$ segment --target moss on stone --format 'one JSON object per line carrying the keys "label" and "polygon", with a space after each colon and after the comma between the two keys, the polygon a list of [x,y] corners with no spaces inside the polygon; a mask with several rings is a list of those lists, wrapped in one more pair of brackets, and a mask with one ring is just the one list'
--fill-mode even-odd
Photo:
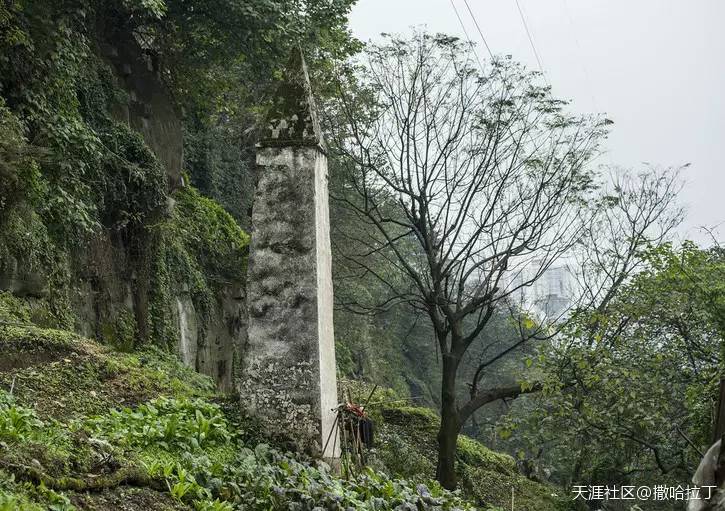
{"label": "moss on stone", "polygon": [[[153,485],[145,471],[143,460],[150,461],[161,456],[161,448],[130,452],[91,438],[82,426],[89,416],[102,415],[119,406],[133,406],[159,396],[212,398],[215,390],[214,382],[181,364],[174,356],[152,347],[131,353],[122,353],[71,332],[19,325],[0,325],[0,397],[6,399],[10,388],[16,417],[26,417],[27,426],[20,434],[4,435],[0,430],[0,509],[49,509],[51,503],[76,501],[83,504],[83,509],[94,509],[93,502],[117,502],[124,490],[116,484],[136,484]],[[180,509],[170,498],[147,489],[133,497],[149,505],[128,509]],[[229,460],[233,455],[230,444],[212,447],[203,455],[221,460]],[[104,498],[83,498],[70,490],[100,489],[108,485]],[[39,493],[39,481],[45,481],[45,488],[55,488],[59,492]],[[1,472],[3,468],[12,472],[15,479]],[[159,480],[159,489],[166,489]],[[52,509],[72,509],[60,506]],[[7,423],[0,417],[0,425]],[[102,506],[97,509],[114,509]]]}
{"label": "moss on stone", "polygon": [[490,470],[503,474],[512,475],[517,475],[518,473],[515,460],[508,454],[497,452],[487,448],[481,443],[465,435],[460,435],[458,439],[457,450],[459,460],[466,465],[473,467],[483,466]]}
{"label": "moss on stone", "polygon": [[486,467],[476,467],[463,464],[459,465],[460,483],[462,490],[479,505],[499,507],[505,509],[510,508],[512,488],[513,490],[516,509],[520,511],[572,511],[580,509],[561,488],[536,482],[519,475],[512,476]]}
{"label": "moss on stone", "polygon": [[132,311],[124,307],[117,312],[117,314],[114,322],[107,322],[101,325],[101,332],[104,341],[116,349],[120,351],[128,352],[133,350],[137,337],[137,325],[135,317]]}
{"label": "moss on stone", "polygon": [[401,406],[397,407],[387,407],[382,409],[382,414],[386,421],[392,424],[407,425],[411,428],[421,432],[432,433],[436,434],[440,420],[438,415],[432,410],[428,408],[408,406]]}
{"label": "moss on stone", "polygon": [[30,311],[28,306],[20,299],[9,292],[0,292],[0,321],[10,323],[30,323]]}
{"label": "moss on stone", "polygon": [[181,239],[186,247],[196,258],[207,274],[213,277],[242,281],[246,275],[247,254],[250,238],[239,226],[233,218],[215,201],[205,197],[192,187],[186,187],[176,192],[173,197],[177,201],[172,218],[172,228]]}
{"label": "moss on stone", "polygon": [[121,353],[67,331],[43,329],[32,326],[16,326],[0,325],[0,350],[4,354],[0,363],[0,387],[7,389],[14,385],[14,393],[20,403],[35,408],[41,418],[77,418],[100,413],[116,406],[131,405],[160,395],[175,396],[210,396],[215,386],[210,379],[180,364],[175,356],[151,347],[132,353]]}
{"label": "moss on stone", "polygon": [[[4,356],[0,365],[0,503],[0,509],[54,509],[70,511],[71,500],[86,509],[114,509],[112,502],[121,502],[127,485],[145,487],[132,496],[141,506],[127,509],[181,509],[185,507],[156,491],[168,489],[163,480],[151,475],[146,468],[154,462],[165,461],[167,466],[189,465],[188,452],[160,444],[129,449],[92,436],[89,426],[92,416],[108,416],[110,410],[120,406],[132,407],[162,395],[185,402],[184,398],[213,398],[216,388],[211,380],[180,364],[175,357],[155,348],[129,353],[122,353],[67,331],[43,329],[29,325],[16,326],[0,325],[0,349]],[[203,444],[196,456],[224,464],[233,460],[238,450],[233,441]],[[18,425],[26,424],[18,431],[6,428],[11,418]],[[91,489],[96,498],[84,493]],[[6,391],[12,387],[12,396]]]}
{"label": "moss on stone", "polygon": [[[58,328],[71,328],[75,319],[70,306],[70,269],[69,258],[65,250],[58,247],[38,213],[26,204],[20,204],[5,214],[0,231],[0,279],[4,280],[2,286],[14,291],[18,297],[13,306],[17,312],[20,307],[27,311],[27,320]],[[4,302],[9,306],[9,300],[4,297]]]}
{"label": "moss on stone", "polygon": [[189,294],[201,321],[202,341],[210,316],[211,309],[215,304],[216,294],[223,285],[245,282],[249,237],[229,214],[217,202],[202,196],[194,187],[185,187],[175,192],[172,197],[174,205],[168,218],[155,227],[155,253],[151,270],[152,287],[149,314],[152,337],[160,345],[170,347],[175,345],[178,335],[172,303],[172,298],[183,293]]}
{"label": "moss on stone", "polygon": [[81,342],[81,337],[67,330],[49,329],[41,328],[33,325],[12,324],[8,325],[0,325],[0,346],[4,354],[17,351],[30,353],[40,350],[49,350],[55,353],[62,354],[60,353],[68,354],[74,352],[74,347]]}

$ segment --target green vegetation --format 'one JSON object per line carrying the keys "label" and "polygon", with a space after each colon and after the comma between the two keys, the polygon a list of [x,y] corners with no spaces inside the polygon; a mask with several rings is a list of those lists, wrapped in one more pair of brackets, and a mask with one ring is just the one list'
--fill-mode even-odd
{"label": "green vegetation", "polygon": [[[677,485],[689,479],[712,442],[713,413],[717,408],[718,386],[723,373],[723,339],[725,255],[721,249],[701,250],[690,242],[676,248],[666,243],[643,252],[643,267],[604,308],[582,311],[561,338],[567,341],[543,350],[535,368],[546,383],[542,396],[513,405],[498,425],[507,435],[507,450],[521,453],[535,464],[535,468],[547,470],[557,484],[593,484],[597,481],[616,481],[623,485]],[[643,509],[678,509],[676,502],[644,502],[637,504]]]}
{"label": "green vegetation", "polygon": [[[130,125],[128,113],[137,100],[102,52],[102,47],[127,44],[139,22],[165,32],[159,43],[178,50],[187,34],[176,33],[176,24],[189,22],[177,6],[167,9],[165,2],[83,2],[7,2],[0,6],[0,92],[0,276],[32,312],[30,320],[43,326],[92,331],[107,342],[127,351],[143,342],[167,347],[175,342],[173,294],[188,290],[202,319],[202,336],[221,284],[244,282],[247,236],[221,206],[190,188],[175,190],[169,184],[170,169],[164,167],[150,145],[161,146],[170,141],[146,138]],[[250,21],[274,11],[279,19],[286,12],[260,4],[245,11],[242,26],[251,28]],[[225,37],[215,19],[194,19],[207,24],[207,37]],[[92,291],[96,293],[95,317],[89,317],[89,304],[83,302]],[[124,20],[114,33],[103,30],[108,20]],[[124,290],[129,278],[138,278],[133,290]],[[195,92],[186,91],[185,97],[198,97]]]}
{"label": "green vegetation", "polygon": [[[517,511],[548,511],[577,509],[562,489],[552,485],[539,483],[528,479],[519,473],[514,459],[509,455],[493,451],[467,436],[461,435],[458,440],[456,469],[461,482],[461,492],[481,507],[506,508],[510,505],[511,493],[513,487]],[[390,474],[415,480],[429,479],[435,477],[436,449],[436,435],[441,419],[429,409],[407,406],[397,406],[393,403],[383,405],[375,415],[378,426],[377,441],[380,446],[375,452],[371,461],[372,465]]]}
{"label": "green vegetation", "polygon": [[[383,106],[425,97],[390,89],[393,96],[375,105],[375,95],[388,87],[365,87],[365,70],[347,59],[362,48],[347,29],[347,15],[355,0],[5,0],[0,9],[0,510],[178,510],[228,511],[232,509],[508,509],[512,490],[519,510],[563,511],[573,505],[564,493],[573,484],[678,484],[688,479],[712,437],[712,413],[725,364],[725,267],[723,250],[664,244],[680,213],[669,209],[676,190],[675,174],[650,172],[634,181],[617,181],[596,200],[587,200],[597,177],[584,166],[610,122],[603,118],[569,117],[540,80],[507,58],[491,63],[486,80],[475,78],[465,58],[466,44],[450,36],[391,37],[388,46],[370,47],[374,60],[407,59],[429,43],[443,59],[417,58],[423,80],[401,80],[397,64],[375,75],[403,83],[451,84],[439,64],[450,57],[472,93],[460,101],[478,113],[469,119],[471,147],[442,167],[423,165],[417,176],[441,167],[462,179],[457,187],[438,179],[402,179],[391,190],[363,188],[373,196],[354,198],[355,159],[345,159],[344,113],[353,126],[379,126]],[[252,199],[254,144],[269,95],[291,48],[299,43],[308,59],[330,153],[333,232],[335,257],[336,321],[338,368],[358,398],[372,390],[360,380],[383,384],[370,410],[378,428],[368,467],[349,479],[285,449],[240,411],[239,400],[219,397],[212,381],[176,361],[181,298],[194,305],[197,348],[208,348],[220,331],[238,329],[238,318],[229,318],[226,298],[241,298],[247,267],[249,208]],[[591,303],[573,312],[556,341],[548,344],[549,327],[526,312],[499,305],[505,275],[547,238],[564,244],[554,252],[582,251]],[[559,183],[562,167],[570,167],[570,176],[551,189],[554,208],[540,229],[514,229],[531,237],[503,258],[476,251],[489,275],[457,270],[475,259],[470,252],[452,255],[440,247],[473,247],[445,237],[470,231],[460,219],[430,224],[430,211],[441,211],[440,197],[474,184],[477,204],[503,208],[498,220],[479,232],[506,241],[511,220],[527,219],[541,204],[535,183]],[[496,133],[534,134],[583,126],[593,142],[572,153],[561,145],[545,158],[507,137],[516,178],[492,179],[504,166],[492,160],[491,173],[467,178],[463,161],[502,142],[486,138]],[[460,481],[459,492],[444,491],[435,481],[442,394],[449,401],[446,416],[456,418],[448,436],[449,487]],[[486,391],[498,386],[518,397],[522,380],[539,382],[543,392],[504,404],[485,401]],[[434,133],[449,122],[454,96],[444,87]],[[571,227],[588,218],[580,239],[557,236],[545,225]],[[453,384],[440,376],[457,338]],[[455,417],[478,390],[485,408]],[[167,144],[184,151],[183,163],[169,164],[163,156]],[[147,73],[140,86],[125,67],[140,62]],[[510,188],[482,190],[475,183],[508,183]],[[495,86],[501,79],[512,96],[501,100]],[[336,113],[341,92],[353,100]],[[155,90],[153,102],[141,98],[147,85]],[[432,286],[421,294],[409,279]],[[521,112],[537,112],[527,128]],[[397,226],[380,239],[380,224]],[[430,190],[413,189],[414,183],[433,184]],[[466,307],[471,292],[483,293]]]}
{"label": "green vegetation", "polygon": [[40,177],[38,165],[34,158],[34,150],[27,142],[24,136],[22,122],[6,107],[4,99],[0,97],[0,213],[8,211],[21,197],[36,193],[40,187],[39,181]]}
{"label": "green vegetation", "polygon": [[224,284],[245,282],[249,237],[229,214],[214,201],[202,196],[191,186],[176,191],[172,196],[175,204],[169,217],[154,227],[156,252],[151,269],[152,281],[149,306],[151,333],[152,338],[162,345],[173,348],[178,336],[174,322],[174,312],[171,307],[172,297],[183,292],[189,293],[202,320],[202,331],[206,330],[211,308],[215,302],[215,294]]}
{"label": "green vegetation", "polygon": [[[23,509],[116,509],[110,504],[120,498],[153,509],[231,510],[236,509],[362,509],[381,510],[404,509],[472,509],[464,494],[449,493],[431,480],[431,452],[417,442],[436,427],[437,416],[426,408],[384,407],[378,416],[381,431],[373,467],[347,479],[335,475],[326,466],[274,448],[250,419],[244,419],[237,402],[215,398],[210,380],[179,364],[174,358],[154,349],[131,353],[121,353],[65,331],[0,325],[0,346],[6,357],[0,369],[0,386],[5,389],[0,394],[0,506],[27,506]],[[506,465],[503,486],[518,479],[509,457],[491,452],[468,438],[461,445],[467,466],[497,470]],[[394,434],[427,464],[418,474],[404,466],[396,445],[387,442]],[[395,398],[391,390],[379,394]],[[538,494],[539,488],[521,490]],[[498,502],[489,496],[485,503]]]}
{"label": "green vegetation", "polygon": [[230,440],[231,436],[226,427],[226,423],[218,407],[199,400],[180,400],[165,398],[159,398],[140,405],[134,409],[112,410],[108,416],[100,417],[90,420],[89,426],[91,433],[111,440],[115,443],[135,447],[148,447],[154,445],[167,450],[173,448],[193,450],[203,447],[222,444]]}
{"label": "green vegetation", "polygon": [[[59,248],[86,241],[86,236],[101,228],[124,229],[137,227],[154,214],[165,198],[164,170],[138,134],[126,124],[115,121],[109,113],[127,97],[118,86],[109,67],[94,50],[96,35],[89,26],[88,19],[95,6],[84,1],[72,8],[56,3],[32,2],[32,9],[16,1],[0,6],[1,18],[9,36],[0,41],[1,88],[6,102],[18,119],[15,137],[33,141],[32,163],[16,158],[8,162],[17,180],[25,184],[24,190],[15,190],[14,199],[36,208]],[[30,171],[32,179],[20,179]]]}

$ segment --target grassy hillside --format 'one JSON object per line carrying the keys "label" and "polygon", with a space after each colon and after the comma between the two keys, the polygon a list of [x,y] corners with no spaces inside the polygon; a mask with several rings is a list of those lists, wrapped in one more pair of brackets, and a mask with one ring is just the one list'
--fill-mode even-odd
{"label": "grassy hillside", "polygon": [[[457,467],[461,492],[468,500],[484,509],[510,509],[512,487],[515,495],[515,510],[520,511],[548,511],[576,509],[563,488],[539,483],[526,478],[518,472],[515,461],[510,455],[490,450],[481,443],[461,434],[458,443],[458,460]],[[434,477],[437,450],[436,437],[440,420],[435,412],[427,408],[411,406],[390,391],[376,391],[369,410],[376,423],[376,446],[371,459],[372,466],[394,476],[414,480],[427,480]],[[367,396],[372,389],[367,385],[357,382],[343,381],[342,387],[350,390],[352,396]]]}
{"label": "grassy hillside", "polygon": [[350,482],[331,475],[325,467],[270,447],[252,421],[242,420],[237,400],[224,400],[215,396],[212,381],[179,365],[174,358],[156,350],[121,353],[70,333],[2,320],[0,327],[0,350],[3,354],[0,377],[0,511],[20,509],[162,510],[183,509],[216,510],[247,509],[347,509],[408,509],[440,507],[448,509],[469,507],[460,497],[446,493],[433,484],[423,487],[371,471]]}
{"label": "grassy hillside", "polygon": [[173,357],[155,348],[126,354],[63,330],[43,329],[24,322],[22,307],[5,295],[0,296],[0,460],[0,510],[123,510],[339,509],[463,509],[505,503],[512,484],[521,499],[520,509],[557,509],[548,489],[518,476],[512,458],[492,452],[470,439],[461,440],[463,494],[450,494],[429,481],[433,471],[435,415],[426,409],[403,407],[376,407],[379,434],[370,469],[351,481],[334,476],[324,466],[274,448],[252,420],[242,418],[238,399],[223,399],[215,394],[213,381],[180,365]]}

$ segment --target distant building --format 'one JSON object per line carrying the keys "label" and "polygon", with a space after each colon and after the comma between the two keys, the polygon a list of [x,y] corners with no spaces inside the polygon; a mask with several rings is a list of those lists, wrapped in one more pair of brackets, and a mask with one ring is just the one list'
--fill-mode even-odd
{"label": "distant building", "polygon": [[572,303],[572,295],[573,278],[570,268],[565,264],[553,266],[545,270],[541,276],[528,286],[522,284],[532,279],[539,268],[540,261],[534,261],[529,267],[522,270],[510,278],[507,285],[508,289],[515,289],[511,296],[511,301],[532,312],[539,316],[550,319],[557,319],[564,315]]}

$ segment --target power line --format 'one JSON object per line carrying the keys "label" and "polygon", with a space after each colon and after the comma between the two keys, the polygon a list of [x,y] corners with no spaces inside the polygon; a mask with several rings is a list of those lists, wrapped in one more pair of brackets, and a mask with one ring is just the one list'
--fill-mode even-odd
{"label": "power line", "polygon": [[587,67],[584,53],[577,34],[576,24],[574,22],[567,0],[562,0],[564,7],[571,29],[572,34],[579,54],[586,83],[590,93],[594,108],[599,112],[599,108],[593,91],[592,81]]}
{"label": "power line", "polygon": [[[548,86],[550,85],[539,53],[536,48],[532,34],[526,21],[524,12],[518,0],[515,0],[518,12],[534,55],[538,65],[539,70]],[[494,55],[470,6],[468,0],[463,0],[470,16],[492,60]],[[457,9],[453,0],[450,0],[451,5],[469,43],[474,50],[477,59],[482,68],[481,62],[475,50],[474,45],[466,29],[462,19]]]}
{"label": "power line", "polygon": [[[582,46],[579,42],[578,32],[567,0],[562,0],[567,18],[571,27],[571,32],[574,38],[574,42],[579,52],[579,60],[581,61],[582,69],[584,72],[584,79],[592,99],[592,103],[596,112],[597,116],[603,116],[603,114],[599,107],[594,91],[593,81],[586,63],[586,58]],[[605,164],[614,165],[611,151],[605,151],[601,153]]]}
{"label": "power line", "polygon": [[519,2],[519,0],[515,0],[516,5],[523,25],[529,40],[532,49],[540,70],[544,79],[548,85],[548,80],[544,71],[541,59],[537,50],[536,49],[532,35],[526,22],[524,14]]}
{"label": "power line", "polygon": [[471,17],[484,44],[492,60],[494,58],[493,54],[481,29],[478,23],[476,18],[473,13],[467,0],[463,0]]}
{"label": "power line", "polygon": [[466,29],[462,19],[457,9],[453,0],[450,0],[450,3],[457,17],[466,38],[472,50],[481,70],[483,70],[483,65],[479,57],[474,44],[471,39]]}

